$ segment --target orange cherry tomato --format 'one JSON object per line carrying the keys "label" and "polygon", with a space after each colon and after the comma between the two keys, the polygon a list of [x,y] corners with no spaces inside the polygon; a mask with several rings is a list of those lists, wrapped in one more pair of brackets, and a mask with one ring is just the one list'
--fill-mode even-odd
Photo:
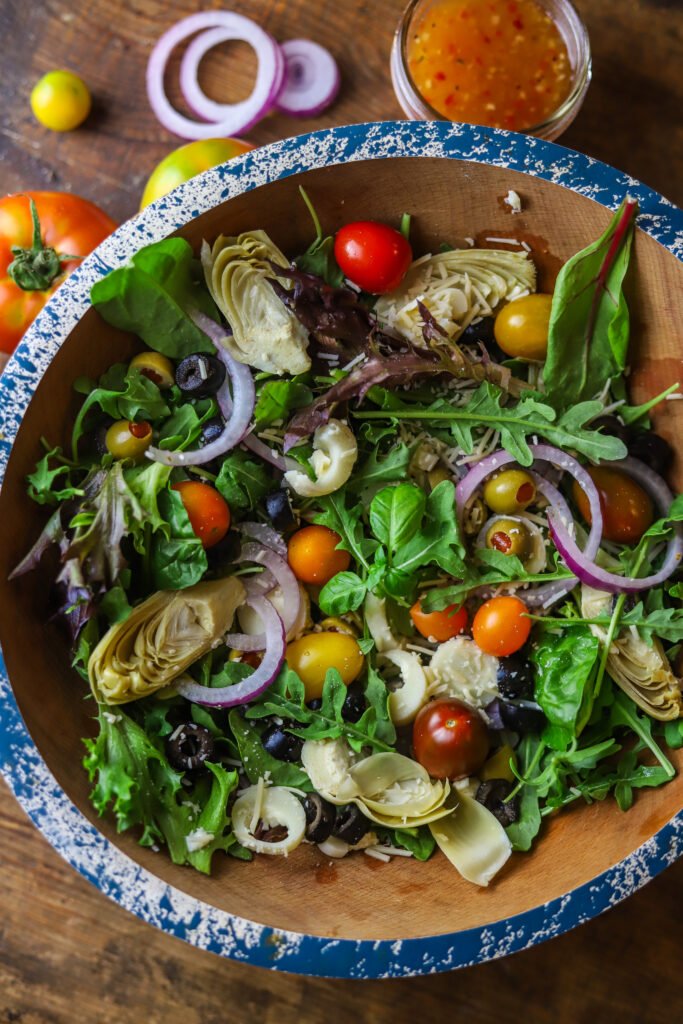
{"label": "orange cherry tomato", "polygon": [[358,221],[346,225],[337,232],[334,245],[334,254],[340,268],[347,278],[364,290],[376,294],[386,294],[396,289],[401,283],[412,261],[412,250],[409,242],[399,231],[384,223],[372,221]]}
{"label": "orange cherry tomato", "polygon": [[479,647],[486,653],[499,657],[507,656],[519,650],[527,640],[531,627],[531,621],[528,617],[526,607],[522,601],[513,596],[501,596],[492,598],[483,604],[476,613],[472,625],[472,636]]}
{"label": "orange cherry tomato", "polygon": [[338,573],[349,568],[350,556],[348,551],[336,548],[342,539],[338,533],[322,525],[312,525],[300,529],[291,536],[288,546],[288,561],[296,577],[303,582],[313,584],[325,584]]}
{"label": "orange cherry tomato", "polygon": [[467,612],[463,606],[451,605],[442,610],[428,613],[421,610],[420,598],[411,608],[410,613],[413,623],[420,634],[427,639],[433,641],[444,642],[459,635],[467,625]]}
{"label": "orange cherry tomato", "polygon": [[199,481],[186,480],[173,484],[171,488],[179,493],[194,532],[205,549],[213,546],[223,539],[230,526],[230,510],[226,501],[216,489],[209,485]]}
{"label": "orange cherry tomato", "polygon": [[[652,504],[648,495],[636,481],[620,470],[605,466],[586,468],[598,490],[603,520],[603,538],[610,541],[625,544],[636,544],[652,523],[654,517]],[[585,493],[575,480],[573,487],[573,494],[583,520],[591,525],[590,507]]]}
{"label": "orange cherry tomato", "polygon": [[483,718],[474,710],[457,698],[442,698],[430,702],[420,709],[413,725],[413,748],[416,759],[432,777],[443,779],[457,779],[477,774],[487,758],[490,746],[488,730]]}
{"label": "orange cherry tomato", "polygon": [[[63,256],[85,257],[116,228],[115,222],[91,202],[65,193],[53,192],[32,192],[22,195],[11,195],[0,198],[0,351],[11,353],[25,332],[57,287],[80,264],[80,260],[58,259]],[[8,272],[9,265],[18,260],[11,250],[14,245],[22,250],[19,262],[43,261],[46,254],[53,254],[46,264],[39,267],[38,277],[28,289],[22,288]],[[31,198],[34,202],[39,222],[39,240],[36,245],[36,231],[32,217]],[[19,270],[19,277],[26,284],[26,273]]]}

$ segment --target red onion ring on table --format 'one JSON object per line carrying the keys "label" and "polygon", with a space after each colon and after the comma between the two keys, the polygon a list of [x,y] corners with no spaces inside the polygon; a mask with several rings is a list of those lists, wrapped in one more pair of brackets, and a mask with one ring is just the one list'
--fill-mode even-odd
{"label": "red onion ring on table", "polygon": [[[223,328],[209,317],[198,311],[193,311],[191,315],[194,322],[216,345],[217,355],[226,367],[227,373],[225,381],[215,396],[221,412],[226,421],[221,435],[213,441],[198,449],[182,451],[170,451],[149,447],[145,453],[147,458],[168,466],[202,465],[236,447],[248,432],[255,405],[255,387],[250,367],[236,360],[221,342],[227,335]],[[234,395],[230,396],[230,384]]]}
{"label": "red onion ring on table", "polygon": [[[235,115],[238,108],[250,103],[251,97],[240,104],[219,103],[210,99],[200,87],[198,79],[199,66],[202,59],[209,50],[224,42],[239,40],[247,42],[256,52],[259,61],[254,94],[261,89],[260,79],[262,75],[270,75],[270,85],[263,101],[261,112],[239,130],[245,130],[270,111],[283,87],[286,75],[286,57],[281,47],[254,22],[240,14],[232,13],[230,17],[234,24],[222,24],[203,32],[190,43],[182,58],[179,81],[183,96],[190,108],[199,116],[206,120],[218,122],[231,114]],[[261,56],[264,37],[277,48],[273,67]]]}
{"label": "red onion ring on table", "polygon": [[281,618],[270,602],[266,598],[252,595],[245,601],[259,616],[265,625],[265,649],[263,657],[257,669],[250,675],[238,683],[223,688],[214,688],[201,686],[185,675],[176,682],[176,691],[192,703],[221,708],[232,707],[255,699],[270,685],[277,675],[283,663],[286,650],[285,629]]}
{"label": "red onion ring on table", "polygon": [[[271,109],[284,76],[284,57],[276,41],[250,19],[234,12],[204,11],[188,16],[177,23],[160,37],[151,54],[146,70],[146,83],[149,102],[160,123],[168,130],[184,138],[193,140],[238,135],[253,125]],[[215,30],[220,27],[227,34],[223,38],[242,39],[252,45],[257,55],[258,67],[255,85],[250,96],[239,103],[220,105],[222,115],[204,123],[194,121],[184,116],[171,105],[164,88],[164,72],[173,49],[193,33],[204,30]],[[191,83],[186,70],[182,83],[184,93],[188,92],[195,99],[201,96],[208,103],[212,103],[199,89],[198,82]]]}
{"label": "red onion ring on table", "polygon": [[[238,558],[239,562],[250,561],[263,566],[273,574],[282,592],[285,612],[281,619],[286,636],[294,625],[299,615],[301,600],[301,594],[298,582],[285,558],[270,548],[254,543],[248,543],[243,545]],[[258,634],[231,633],[226,636],[225,641],[229,647],[245,652],[262,651],[267,641],[267,632]],[[248,597],[254,596],[256,592],[248,587]]]}
{"label": "red onion ring on table", "polygon": [[[674,524],[674,536],[668,543],[663,565],[658,572],[644,578],[620,577],[596,565],[580,551],[560,518],[551,511],[549,518],[551,536],[558,550],[571,570],[585,583],[593,588],[615,594],[634,594],[658,585],[668,579],[680,564],[683,557],[683,524]],[[617,462],[605,463],[611,467],[622,470],[638,482],[654,501],[661,515],[665,516],[674,497],[665,481],[639,460],[629,457]]]}
{"label": "red onion ring on table", "polygon": [[338,92],[340,84],[339,70],[336,62],[327,49],[312,41],[305,39],[293,39],[280,44],[286,63],[284,83],[275,101],[275,108],[286,115],[298,117],[315,116],[332,103]]}

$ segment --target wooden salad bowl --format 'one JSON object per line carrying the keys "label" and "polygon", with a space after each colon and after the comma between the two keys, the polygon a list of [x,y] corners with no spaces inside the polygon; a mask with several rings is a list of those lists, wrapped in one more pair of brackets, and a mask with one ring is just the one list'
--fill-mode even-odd
{"label": "wooden salad bowl", "polygon": [[[133,834],[117,835],[111,817],[98,818],[89,801],[82,737],[93,735],[93,707],[83,682],[71,667],[67,639],[47,618],[48,569],[8,582],[8,574],[38,536],[48,512],[27,499],[24,480],[41,454],[40,438],[65,446],[79,401],[71,386],[77,376],[96,377],[113,363],[128,359],[141,344],[104,323],[86,304],[90,283],[148,242],[177,232],[199,250],[202,239],[263,227],[289,256],[302,251],[313,238],[312,224],[297,190],[303,184],[327,233],[351,220],[368,218],[396,223],[405,210],[412,215],[412,239],[415,255],[464,237],[525,240],[541,272],[541,288],[549,291],[560,263],[601,234],[627,190],[636,195],[642,209],[627,286],[631,320],[631,396],[644,402],[676,380],[682,367],[683,281],[680,232],[683,215],[649,191],[611,169],[547,143],[464,126],[397,123],[334,130],[276,144],[200,176],[119,229],[57,293],[30,332],[1,381],[6,471],[0,495],[0,639],[11,690],[0,682],[2,768],[17,795],[49,840],[103,891],[165,929],[218,952],[290,970],[353,975],[403,974],[452,967],[517,949],[577,924],[622,898],[676,857],[680,847],[683,775],[655,790],[639,790],[632,810],[622,814],[613,800],[572,807],[546,820],[534,852],[515,854],[486,890],[465,882],[439,852],[424,864],[403,857],[386,864],[359,854],[332,863],[314,846],[303,845],[287,858],[259,856],[249,865],[216,855],[211,878],[172,864],[165,853],[139,847]],[[654,428],[675,444],[683,426],[683,403],[669,400],[653,413]],[[503,199],[511,188],[521,196],[522,212],[514,215]],[[671,483],[683,486],[683,461],[677,457]],[[683,767],[683,750],[671,754],[679,770]]]}

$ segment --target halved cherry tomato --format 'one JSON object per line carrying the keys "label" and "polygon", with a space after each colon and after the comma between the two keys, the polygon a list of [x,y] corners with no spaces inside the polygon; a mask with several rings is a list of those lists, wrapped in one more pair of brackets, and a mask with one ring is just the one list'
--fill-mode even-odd
{"label": "halved cherry tomato", "polygon": [[490,599],[481,606],[476,613],[472,625],[472,636],[479,647],[486,653],[499,657],[510,655],[521,648],[529,636],[531,625],[527,609],[523,602],[514,596],[498,596]]}
{"label": "halved cherry tomato", "polygon": [[488,729],[482,717],[474,710],[458,699],[449,697],[435,700],[425,705],[418,713],[413,726],[413,748],[416,759],[433,777],[443,779],[457,779],[477,774],[487,758],[490,747]]}
{"label": "halved cherry tomato", "polygon": [[467,625],[467,612],[463,606],[451,605],[440,611],[422,612],[420,598],[411,608],[410,613],[413,623],[420,634],[427,639],[444,642],[459,635]]}
{"label": "halved cherry tomato", "polygon": [[364,290],[374,294],[384,294],[395,290],[401,283],[412,261],[412,249],[406,237],[391,226],[376,221],[358,221],[346,225],[337,232],[334,245],[334,254],[340,268],[347,278]]}
{"label": "halved cherry tomato", "polygon": [[[654,517],[652,504],[648,495],[636,481],[620,470],[605,466],[586,468],[598,490],[603,521],[603,538],[610,541],[625,544],[635,544],[652,523]],[[573,494],[581,515],[587,523],[592,524],[589,503],[584,491],[575,480],[573,487]]]}
{"label": "halved cherry tomato", "polygon": [[303,582],[313,584],[325,584],[338,573],[347,569],[350,563],[350,555],[348,551],[336,548],[342,539],[338,533],[322,525],[311,525],[298,530],[290,539],[288,546],[288,558],[289,564],[297,578]]}
{"label": "halved cherry tomato", "polygon": [[213,546],[223,539],[229,528],[230,522],[230,510],[226,501],[216,489],[205,483],[198,481],[187,480],[173,484],[171,488],[179,493],[188,516],[193,530],[205,549]]}
{"label": "halved cherry tomato", "polygon": [[[10,195],[0,199],[0,351],[11,353],[27,329],[55,290],[80,263],[80,259],[65,259],[66,256],[85,257],[116,228],[116,223],[91,202],[65,193],[53,192],[33,192],[22,195]],[[37,227],[32,215],[32,199],[35,205],[38,222]],[[20,247],[21,254],[12,253],[12,246]],[[11,263],[14,269],[7,273]]]}

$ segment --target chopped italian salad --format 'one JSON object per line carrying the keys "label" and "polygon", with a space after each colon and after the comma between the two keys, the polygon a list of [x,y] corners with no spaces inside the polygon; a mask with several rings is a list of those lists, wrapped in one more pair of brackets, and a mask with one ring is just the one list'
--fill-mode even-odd
{"label": "chopped italian salad", "polygon": [[139,353],[100,376],[73,382],[82,399],[68,449],[49,445],[27,482],[29,496],[51,512],[42,533],[13,575],[36,569],[48,549],[58,553],[53,612],[71,634],[74,667],[89,684],[98,733],[84,742],[94,806],[148,846],[208,874],[218,850],[238,859],[290,854],[304,842],[335,858],[356,850],[384,862],[401,855],[425,860],[439,850],[468,881],[486,886],[515,851],[542,840],[544,819],[577,802],[613,800],[627,812],[641,789],[666,784],[675,774],[669,751],[683,745],[681,692],[683,502],[665,482],[673,451],[649,426],[654,405],[677,395],[677,385],[640,406],[630,404],[626,388],[630,321],[622,287],[632,250],[637,204],[626,197],[603,235],[564,263],[551,294],[538,293],[530,246],[442,248],[414,257],[407,214],[396,227],[370,220],[345,224],[327,238],[305,193],[316,236],[305,253],[285,255],[262,228],[204,241],[200,260],[181,237],[148,246],[92,287],[92,303],[107,322],[138,337]]}

